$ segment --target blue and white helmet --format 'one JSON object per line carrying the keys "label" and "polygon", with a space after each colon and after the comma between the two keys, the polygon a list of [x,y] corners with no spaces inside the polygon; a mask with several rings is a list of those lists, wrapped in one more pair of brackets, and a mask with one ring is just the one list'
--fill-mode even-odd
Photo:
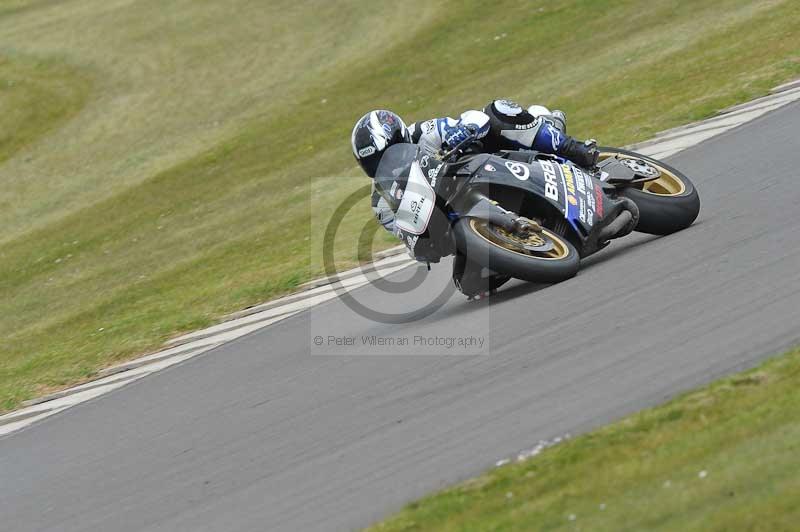
{"label": "blue and white helmet", "polygon": [[366,114],[358,120],[352,132],[351,139],[353,154],[362,168],[369,177],[374,177],[380,160],[385,150],[390,146],[398,143],[411,142],[410,134],[403,120],[396,114],[387,110],[375,110]]}

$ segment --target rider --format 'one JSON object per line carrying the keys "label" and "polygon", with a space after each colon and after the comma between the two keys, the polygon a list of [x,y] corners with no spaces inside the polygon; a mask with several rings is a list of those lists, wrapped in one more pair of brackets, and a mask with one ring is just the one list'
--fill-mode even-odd
{"label": "rider", "polygon": [[[534,105],[525,109],[510,100],[493,100],[481,111],[467,110],[457,119],[443,117],[412,124],[407,127],[401,118],[391,111],[377,110],[367,113],[356,123],[351,136],[352,147],[355,158],[368,176],[374,178],[380,159],[387,148],[396,143],[413,142],[432,155],[454,146],[474,134],[480,139],[483,151],[489,153],[505,150],[533,150],[558,155],[584,167],[593,168],[597,160],[598,154],[595,140],[580,142],[566,134],[566,117],[562,111],[551,111],[541,105]],[[394,213],[386,201],[373,187],[372,206],[379,223],[388,231],[395,233]],[[424,261],[424,254],[409,242],[405,242],[414,257]],[[463,289],[459,274],[454,276],[457,285]]]}
{"label": "rider", "polygon": [[[598,156],[595,140],[580,142],[566,134],[566,117],[562,111],[551,111],[542,105],[533,105],[525,109],[511,100],[493,100],[481,111],[469,110],[462,113],[459,119],[444,117],[411,124],[407,128],[399,116],[390,111],[378,110],[367,113],[356,123],[351,137],[354,156],[368,176],[373,177],[383,152],[391,145],[400,142],[413,142],[432,155],[461,142],[475,131],[482,142],[484,152],[491,153],[501,150],[531,149],[561,156],[585,167],[593,168]],[[383,198],[373,189],[372,204],[377,220],[389,231],[394,233],[394,213]]]}

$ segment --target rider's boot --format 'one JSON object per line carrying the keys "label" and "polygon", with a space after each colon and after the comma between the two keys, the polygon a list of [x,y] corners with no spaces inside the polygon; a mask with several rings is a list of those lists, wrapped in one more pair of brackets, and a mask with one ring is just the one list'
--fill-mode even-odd
{"label": "rider's boot", "polygon": [[453,279],[454,283],[459,290],[467,296],[469,300],[478,299],[483,299],[494,294],[499,287],[510,279],[508,276],[499,274],[468,260],[465,255],[458,253],[454,259],[453,266]]}

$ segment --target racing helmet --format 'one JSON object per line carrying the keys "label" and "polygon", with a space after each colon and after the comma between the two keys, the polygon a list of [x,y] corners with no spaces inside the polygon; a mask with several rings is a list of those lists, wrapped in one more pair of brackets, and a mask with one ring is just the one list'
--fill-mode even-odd
{"label": "racing helmet", "polygon": [[353,153],[360,166],[369,177],[374,178],[380,160],[385,150],[390,146],[398,143],[411,142],[411,136],[403,120],[396,114],[387,110],[374,110],[366,114],[358,120],[352,132],[351,139]]}

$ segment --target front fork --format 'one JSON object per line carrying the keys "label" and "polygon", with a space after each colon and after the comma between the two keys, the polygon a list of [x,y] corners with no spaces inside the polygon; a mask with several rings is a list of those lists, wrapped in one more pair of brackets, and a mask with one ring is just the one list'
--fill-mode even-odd
{"label": "front fork", "polygon": [[510,232],[531,231],[540,231],[541,229],[537,222],[524,218],[513,212],[505,209],[482,193],[476,190],[472,190],[462,199],[456,204],[453,205],[454,210],[459,213],[459,218],[477,218],[485,220]]}

